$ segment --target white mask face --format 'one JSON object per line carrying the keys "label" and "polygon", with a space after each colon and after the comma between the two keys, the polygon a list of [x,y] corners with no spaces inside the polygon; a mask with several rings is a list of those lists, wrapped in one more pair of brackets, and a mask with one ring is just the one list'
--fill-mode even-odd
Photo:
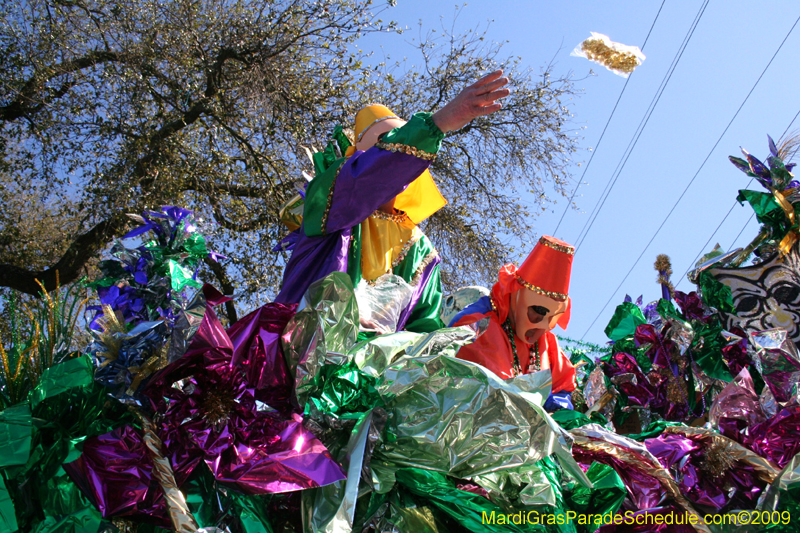
{"label": "white mask face", "polygon": [[555,328],[560,318],[567,310],[568,301],[560,301],[527,289],[523,289],[516,292],[512,299],[512,311],[516,335],[530,344],[537,342],[545,333]]}

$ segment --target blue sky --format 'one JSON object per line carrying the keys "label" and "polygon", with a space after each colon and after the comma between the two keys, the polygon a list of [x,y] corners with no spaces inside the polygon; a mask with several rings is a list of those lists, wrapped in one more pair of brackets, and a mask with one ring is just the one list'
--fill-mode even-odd
{"label": "blue sky", "polygon": [[[760,3],[731,0],[709,2],[656,107],[601,210],[575,256],[570,292],[574,308],[567,337],[605,343],[604,327],[626,293],[650,301],[661,296],[652,265],[658,253],[667,253],[673,261],[673,282],[686,293],[694,287],[680,278],[700,252],[709,251],[717,242],[725,249],[747,245],[759,228],[749,207],[736,205],[704,250],[704,245],[732,207],[738,190],[747,186],[749,178],[728,162],[727,155],[738,155],[740,146],[762,159],[768,154],[767,133],[777,140],[800,110],[800,74],[797,67],[800,44],[800,26],[795,28],[714,151],[711,150],[800,15],[800,4],[786,0]],[[572,103],[575,128],[584,127],[576,162],[588,162],[592,148],[597,150],[575,198],[581,211],[570,210],[555,233],[567,202],[563,197],[532,222],[536,234],[552,234],[574,245],[623,156],[701,7],[704,0],[674,0],[664,3],[643,53],[648,57],[632,76],[599,147],[600,137],[626,80],[582,58],[570,57],[570,52],[593,31],[607,35],[614,41],[641,47],[663,2],[654,0],[622,1],[561,0],[548,2],[496,0],[463,4],[455,24],[456,31],[489,24],[488,37],[504,44],[505,55],[521,56],[523,65],[537,69],[554,58],[556,74],[572,72],[583,94]],[[407,42],[418,35],[418,21],[428,30],[451,25],[457,5],[452,2],[436,0],[402,0],[381,15],[410,29],[405,35],[366,40],[363,45],[381,55],[388,51],[395,60],[407,54],[412,63],[416,58]],[[615,291],[696,173],[697,177],[620,289]],[[585,168],[576,165],[572,172],[575,185]],[[800,129],[800,117],[791,128]],[[597,75],[587,77],[591,68]]]}

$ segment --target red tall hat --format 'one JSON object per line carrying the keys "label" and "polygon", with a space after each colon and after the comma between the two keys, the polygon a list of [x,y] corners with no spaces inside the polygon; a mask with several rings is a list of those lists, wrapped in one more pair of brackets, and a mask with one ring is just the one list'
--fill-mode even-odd
{"label": "red tall hat", "polygon": [[532,251],[516,272],[517,281],[530,290],[560,301],[564,301],[568,299],[572,261],[575,251],[574,247],[560,240],[550,236],[542,236]]}

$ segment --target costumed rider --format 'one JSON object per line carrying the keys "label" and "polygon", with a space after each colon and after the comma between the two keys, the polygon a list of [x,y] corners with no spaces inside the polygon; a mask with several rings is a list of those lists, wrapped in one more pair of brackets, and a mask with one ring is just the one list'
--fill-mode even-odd
{"label": "costumed rider", "polygon": [[493,287],[490,296],[485,296],[465,308],[452,319],[450,326],[472,325],[478,332],[477,341],[461,348],[456,357],[480,364],[504,379],[541,370],[550,369],[552,374],[552,393],[545,407],[551,410],[555,408],[572,408],[570,394],[576,387],[574,366],[559,347],[555,336],[551,331],[557,324],[565,329],[570,317],[571,304],[568,294],[574,247],[550,236],[543,236],[518,270],[514,264],[504,265],[498,274],[498,281]]}
{"label": "costumed rider", "polygon": [[409,304],[400,312],[396,328],[426,333],[444,327],[438,315],[443,297],[439,271],[440,257],[431,243],[417,225],[446,204],[428,169],[439,149],[445,133],[462,128],[473,119],[499,110],[502,106],[497,100],[508,95],[507,80],[499,70],[485,76],[459,93],[453,100],[435,113],[417,113],[407,123],[382,105],[369,105],[357,114],[355,122],[355,145],[343,150],[344,135],[339,136],[339,149],[346,153],[339,159],[328,155],[326,164],[317,164],[327,158],[323,153],[314,154],[316,174],[305,192],[302,222],[292,246],[292,255],[285,268],[282,289],[275,301],[281,303],[297,303],[312,283],[335,271],[347,272],[356,287],[362,279],[371,283],[388,272],[400,277],[413,288]]}

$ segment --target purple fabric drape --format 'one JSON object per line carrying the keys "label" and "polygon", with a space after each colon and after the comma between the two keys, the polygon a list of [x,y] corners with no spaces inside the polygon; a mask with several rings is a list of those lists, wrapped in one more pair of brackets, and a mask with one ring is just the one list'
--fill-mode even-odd
{"label": "purple fabric drape", "polygon": [[[346,272],[351,234],[351,228],[366,220],[374,211],[401,192],[429,166],[430,161],[400,152],[394,152],[374,147],[364,152],[357,152],[347,160],[337,175],[326,227],[329,233],[324,236],[308,237],[301,228],[301,235],[285,268],[282,288],[274,302],[280,303],[299,303],[310,284],[336,271]],[[424,288],[425,279],[418,284]],[[426,269],[428,279],[431,269]]]}

